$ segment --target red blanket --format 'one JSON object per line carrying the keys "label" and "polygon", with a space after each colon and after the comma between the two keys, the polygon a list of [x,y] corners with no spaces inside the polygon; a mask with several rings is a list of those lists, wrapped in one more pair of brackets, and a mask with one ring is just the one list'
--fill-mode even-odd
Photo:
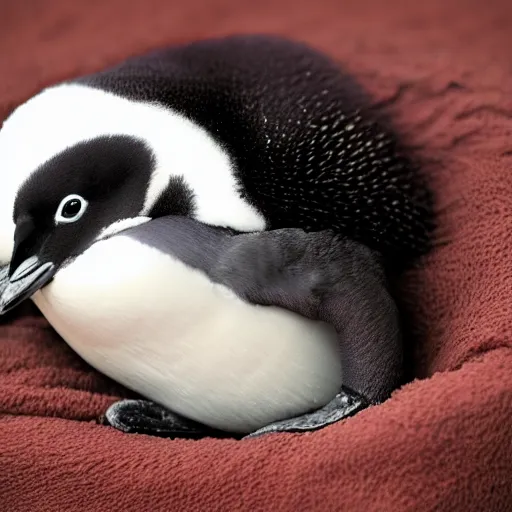
{"label": "red blanket", "polygon": [[96,423],[101,412],[125,392],[80,361],[30,306],[0,320],[0,511],[71,511],[270,511],[501,511],[512,510],[512,54],[512,4],[507,0],[433,0],[429,2],[308,0],[238,2],[234,0],[136,1],[4,0],[0,7],[0,117],[45,85],[111,64],[129,55],[169,43],[235,32],[276,32],[304,39],[344,61],[393,115],[405,138],[421,152],[439,197],[440,236],[449,243],[438,248],[419,269],[406,276],[401,287],[413,332],[408,341],[408,364],[416,380],[397,391],[391,399],[348,420],[315,433],[300,435],[280,434],[242,442],[226,440],[177,441],[126,435]]}

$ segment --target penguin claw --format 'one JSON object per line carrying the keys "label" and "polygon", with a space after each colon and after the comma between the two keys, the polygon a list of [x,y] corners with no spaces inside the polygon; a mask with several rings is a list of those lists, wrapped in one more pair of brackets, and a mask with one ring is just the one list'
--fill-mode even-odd
{"label": "penguin claw", "polygon": [[343,386],[339,393],[328,404],[321,408],[310,413],[289,419],[275,422],[259,429],[243,438],[248,439],[258,437],[267,434],[284,432],[295,433],[305,432],[318,430],[332,424],[352,416],[371,405],[369,401],[361,395]]}
{"label": "penguin claw", "polygon": [[196,439],[207,437],[226,437],[225,433],[220,433],[204,425],[182,417],[155,403],[145,400],[126,399],[114,403],[107,410],[101,421],[104,425],[112,427],[125,433],[145,434],[158,437]]}

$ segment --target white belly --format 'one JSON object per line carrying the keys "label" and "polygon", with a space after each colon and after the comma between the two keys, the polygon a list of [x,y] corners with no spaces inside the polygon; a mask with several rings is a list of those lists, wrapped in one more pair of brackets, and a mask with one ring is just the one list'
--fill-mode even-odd
{"label": "white belly", "polygon": [[249,432],[276,420],[297,415],[326,404],[340,390],[341,371],[335,332],[330,326],[308,320],[281,308],[248,305],[224,287],[213,283],[203,274],[153,249],[121,235],[97,243],[71,264],[59,272],[52,283],[34,296],[35,302],[49,321],[70,346],[93,367],[129,388],[185,416],[211,426],[232,431]]}

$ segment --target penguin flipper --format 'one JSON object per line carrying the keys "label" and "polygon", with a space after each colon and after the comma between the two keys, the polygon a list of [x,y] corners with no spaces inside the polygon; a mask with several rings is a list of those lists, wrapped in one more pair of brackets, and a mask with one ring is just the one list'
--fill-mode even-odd
{"label": "penguin flipper", "polygon": [[388,289],[388,284],[380,255],[360,244],[329,231],[307,233],[299,229],[282,229],[234,236],[232,246],[222,254],[214,273],[216,280],[225,284],[252,303],[282,307],[309,318],[332,325],[338,334],[343,386],[364,397],[368,403],[377,404],[388,398],[401,382],[403,354],[399,315],[398,309]]}
{"label": "penguin flipper", "polygon": [[156,403],[146,400],[125,399],[114,403],[107,410],[102,420],[103,425],[110,426],[125,433],[144,434],[157,437],[172,438],[198,439],[206,437],[226,437],[226,434],[181,416]]}

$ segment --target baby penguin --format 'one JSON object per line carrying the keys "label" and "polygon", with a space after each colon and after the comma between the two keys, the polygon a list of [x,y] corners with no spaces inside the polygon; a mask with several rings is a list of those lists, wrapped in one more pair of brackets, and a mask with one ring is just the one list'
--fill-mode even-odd
{"label": "baby penguin", "polygon": [[[231,36],[196,42],[134,58],[104,71],[47,88],[14,111],[0,131],[0,164],[6,175],[0,214],[0,260],[8,265],[0,307],[5,311],[31,296],[63,337],[99,369],[163,405],[214,428],[246,433],[329,403],[342,413],[327,412],[323,420],[294,420],[282,429],[312,424],[385,398],[399,382],[401,353],[395,308],[386,290],[384,270],[403,269],[429,250],[432,227],[431,194],[419,171],[403,153],[387,124],[373,112],[363,89],[333,61],[306,45],[273,36]],[[198,343],[198,362],[212,357],[217,346],[224,369],[212,365],[201,382],[204,363],[189,366],[192,342]],[[113,408],[107,419],[125,418],[118,425],[135,424],[134,403],[126,402]],[[158,361],[168,369],[177,364],[174,391],[165,390]],[[224,379],[216,412],[207,405]],[[148,335],[124,330],[135,318]],[[267,413],[258,410],[281,387]],[[338,341],[337,373],[333,352],[333,327]],[[77,334],[97,320],[94,335]],[[241,396],[229,396],[228,389],[236,381]],[[154,433],[168,427],[172,419],[155,424]],[[272,364],[272,378],[258,364]],[[96,309],[94,297],[110,298]],[[110,332],[112,353],[98,348],[107,344]],[[192,408],[190,397],[204,396]],[[233,348],[249,352],[231,357]],[[79,308],[89,320],[81,325]],[[130,353],[120,354],[124,345],[133,347]],[[135,282],[146,291],[137,295]],[[156,336],[156,325],[166,328]],[[158,418],[171,418],[164,410]],[[341,381],[344,389],[334,396]],[[149,311],[159,312],[152,321]],[[202,344],[212,340],[206,352]],[[118,327],[109,331],[110,320]]]}

